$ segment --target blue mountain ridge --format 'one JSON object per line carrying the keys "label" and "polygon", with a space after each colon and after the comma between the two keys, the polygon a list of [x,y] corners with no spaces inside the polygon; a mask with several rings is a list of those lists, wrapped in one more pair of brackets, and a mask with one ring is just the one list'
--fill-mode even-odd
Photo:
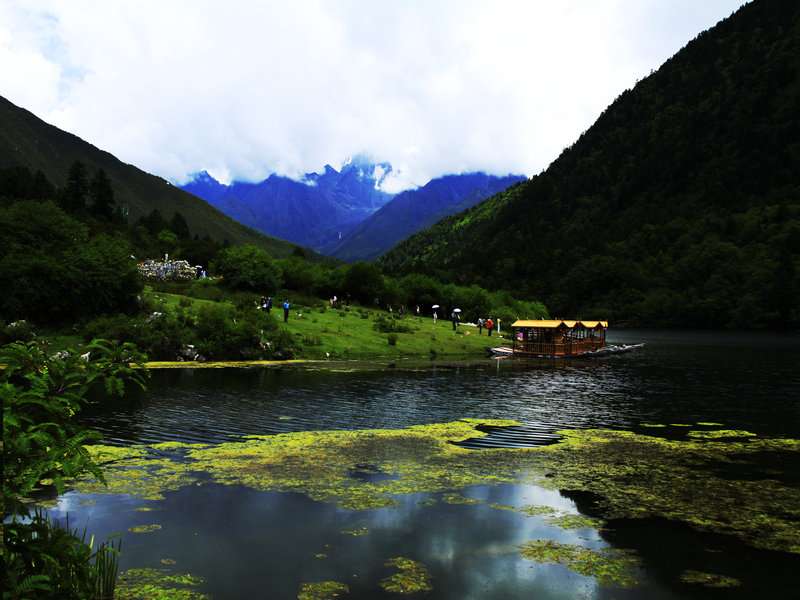
{"label": "blue mountain ridge", "polygon": [[402,192],[360,223],[334,244],[323,247],[317,251],[351,262],[361,260],[370,262],[413,234],[423,230],[449,215],[461,212],[527,178],[521,175],[510,175],[499,177],[480,172],[457,175],[448,175],[432,180],[421,188]]}
{"label": "blue mountain ridge", "polygon": [[432,180],[423,187],[394,195],[379,190],[380,185],[393,168],[387,163],[375,163],[362,157],[356,157],[338,171],[327,164],[322,174],[309,173],[300,181],[273,174],[260,183],[233,182],[229,185],[221,184],[205,171],[197,174],[192,180],[180,188],[203,199],[228,216],[265,234],[286,240],[350,262],[361,260],[370,261],[411,235],[431,225],[447,215],[462,211],[526,178],[519,175],[500,177],[479,173],[446,176]]}

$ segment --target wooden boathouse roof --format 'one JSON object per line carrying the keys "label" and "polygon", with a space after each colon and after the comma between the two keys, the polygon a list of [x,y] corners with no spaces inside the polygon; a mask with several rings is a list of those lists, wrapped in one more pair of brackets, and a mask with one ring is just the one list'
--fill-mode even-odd
{"label": "wooden boathouse roof", "polygon": [[511,327],[530,328],[555,329],[563,325],[571,329],[580,324],[588,329],[593,329],[599,326],[606,328],[608,327],[608,321],[568,320],[548,320],[542,319],[540,320],[518,320],[513,323]]}

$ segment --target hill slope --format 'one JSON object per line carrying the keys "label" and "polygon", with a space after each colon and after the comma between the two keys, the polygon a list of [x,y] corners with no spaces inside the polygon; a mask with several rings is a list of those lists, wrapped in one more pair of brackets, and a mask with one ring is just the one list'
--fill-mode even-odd
{"label": "hill slope", "polygon": [[522,176],[511,175],[504,177],[491,176],[484,173],[472,173],[457,175],[450,175],[433,180],[421,188],[402,192],[366,219],[335,243],[323,248],[323,252],[349,262],[361,260],[370,262],[389,250],[402,240],[449,215],[462,211],[526,178]]}
{"label": "hill slope", "polygon": [[621,95],[574,145],[566,149],[545,172],[409,239],[378,260],[386,273],[431,272],[450,280],[482,281],[489,287],[512,289],[545,302],[552,314],[565,317],[608,318],[644,326],[797,328],[800,324],[798,272],[800,261],[800,3],[790,0],[756,0],[687,45],[655,73]]}
{"label": "hill slope", "polygon": [[33,171],[40,170],[54,183],[62,185],[66,182],[69,169],[75,160],[82,161],[90,173],[101,167],[112,180],[116,202],[129,204],[131,221],[147,215],[155,208],[168,219],[176,212],[181,212],[192,231],[202,237],[208,236],[220,243],[226,239],[232,244],[250,243],[263,248],[275,256],[288,256],[297,248],[295,244],[268,237],[232,219],[202,200],[170,184],[165,180],[123,163],[109,153],[103,151],[75,136],[46,123],[31,113],[0,97],[0,167],[23,166]]}

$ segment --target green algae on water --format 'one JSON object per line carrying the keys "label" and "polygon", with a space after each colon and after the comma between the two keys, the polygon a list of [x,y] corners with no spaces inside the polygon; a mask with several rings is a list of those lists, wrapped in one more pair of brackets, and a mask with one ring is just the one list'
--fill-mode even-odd
{"label": "green algae on water", "polygon": [[128,530],[134,533],[147,533],[160,530],[162,529],[162,526],[158,524],[149,524],[147,525],[143,525],[131,527]]}
{"label": "green algae on water", "polygon": [[338,597],[341,594],[349,594],[349,588],[346,584],[333,581],[302,583],[300,593],[296,596],[300,600],[326,600]]}
{"label": "green algae on water", "polygon": [[680,577],[681,581],[685,583],[700,585],[707,588],[728,588],[741,586],[741,581],[733,577],[722,575],[709,573],[693,570],[686,570]]}
{"label": "green algae on water", "polygon": [[603,525],[603,521],[598,519],[579,514],[567,513],[560,514],[556,508],[550,506],[530,504],[518,507],[506,505],[498,503],[492,503],[488,506],[501,510],[506,510],[522,514],[528,517],[537,517],[544,516],[543,523],[550,526],[566,530],[588,529],[586,528],[598,529]]}
{"label": "green algae on water", "polygon": [[[784,478],[760,467],[765,460],[778,471],[791,468],[787,455],[800,456],[800,440],[750,437],[744,440],[725,438],[690,439],[682,441],[651,437],[624,431],[584,430],[559,432],[565,436],[558,444],[542,447],[537,460],[548,476],[535,480],[538,484],[553,489],[566,489],[590,492],[598,498],[597,507],[606,519],[659,517],[687,524],[698,530],[733,535],[753,547],[788,552],[800,553],[800,538],[797,534],[797,523],[800,519],[800,488],[793,482],[790,470]],[[751,469],[760,469],[763,478],[752,477]]]}
{"label": "green algae on water", "polygon": [[496,509],[503,510],[507,510],[519,513],[529,517],[547,515],[551,515],[557,512],[555,508],[543,505],[534,505],[534,504],[517,507],[496,503],[491,503],[489,506]]}
{"label": "green algae on water", "polygon": [[430,573],[423,563],[402,557],[397,557],[386,561],[385,566],[390,567],[395,567],[400,571],[380,581],[381,587],[385,590],[392,593],[409,594],[433,590]]}
{"label": "green algae on water", "polygon": [[595,550],[580,546],[560,543],[552,540],[534,540],[520,546],[520,555],[527,559],[542,563],[562,565],[581,575],[595,578],[601,587],[612,587],[631,588],[636,586],[640,583],[636,576],[636,571],[640,566],[640,562],[633,551],[607,548],[600,550]]}
{"label": "green algae on water", "polygon": [[442,497],[442,502],[448,504],[477,504],[482,503],[482,500],[466,497],[460,494],[456,493],[445,493]]}
{"label": "green algae on water", "polygon": [[[128,494],[145,499],[162,499],[164,492],[207,482],[244,485],[256,490],[296,492],[352,511],[396,507],[400,496],[411,494],[452,494],[472,486],[523,483],[552,489],[590,492],[596,499],[596,508],[605,519],[662,518],[686,524],[698,530],[733,535],[753,547],[800,554],[800,538],[796,531],[800,516],[800,490],[792,464],[800,454],[800,440],[719,435],[713,433],[676,440],[623,431],[593,430],[560,431],[563,438],[556,444],[531,448],[466,449],[450,443],[484,435],[475,428],[480,424],[513,425],[512,421],[465,420],[392,430],[311,431],[247,437],[239,441],[213,445],[171,444],[167,447],[110,448],[111,459],[104,466],[108,487],[89,480],[74,482],[77,492],[97,494]],[[106,452],[106,446],[90,448],[93,454]]]}
{"label": "green algae on water", "polygon": [[191,588],[202,583],[203,579],[187,574],[171,574],[168,570],[144,568],[124,571],[119,575],[114,596],[116,600],[211,600],[210,596],[202,594]]}
{"label": "green algae on water", "polygon": [[692,430],[687,433],[688,437],[693,438],[708,439],[731,438],[745,438],[756,437],[757,434],[742,430],[712,430],[708,431],[704,430]]}
{"label": "green algae on water", "polygon": [[548,525],[560,528],[566,530],[589,529],[598,529],[604,524],[601,520],[578,514],[564,514],[547,517],[543,522]]}

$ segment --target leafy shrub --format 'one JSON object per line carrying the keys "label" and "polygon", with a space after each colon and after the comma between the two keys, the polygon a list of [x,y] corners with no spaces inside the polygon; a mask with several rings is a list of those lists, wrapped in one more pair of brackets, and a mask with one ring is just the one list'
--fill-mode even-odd
{"label": "leafy shrub", "polygon": [[227,248],[220,251],[214,263],[223,276],[222,283],[224,287],[261,293],[280,288],[283,282],[281,268],[265,250],[252,245],[244,245]]}
{"label": "leafy shrub", "polygon": [[146,358],[131,345],[95,339],[89,346],[89,360],[71,351],[62,356],[47,356],[38,344],[16,342],[2,347],[0,358],[5,367],[0,373],[0,397],[3,407],[3,515],[13,517],[4,525],[3,580],[4,598],[27,598],[33,600],[57,598],[80,600],[87,598],[112,597],[116,575],[118,550],[103,543],[95,554],[85,542],[85,536],[54,523],[39,510],[25,523],[19,519],[30,515],[22,498],[49,478],[58,494],[65,492],[65,480],[89,474],[104,482],[102,471],[87,452],[85,444],[100,439],[100,434],[79,426],[73,417],[87,403],[86,394],[95,383],[103,382],[107,394],[122,394],[127,380],[143,387],[147,371],[142,366]]}
{"label": "leafy shrub", "polygon": [[397,334],[393,333],[389,333],[387,337],[388,344],[394,346],[396,345],[398,337]]}
{"label": "leafy shrub", "polygon": [[92,546],[85,543],[86,529],[80,535],[77,529],[70,530],[68,516],[65,527],[53,521],[38,508],[27,524],[15,520],[5,526],[4,568],[4,597],[49,600],[53,598],[81,600],[88,598],[113,598],[118,571],[120,543],[115,548],[111,539],[99,545],[98,550],[92,553]]}
{"label": "leafy shrub", "polygon": [[302,336],[302,344],[305,346],[321,346],[323,342],[320,336],[311,334],[306,334]]}
{"label": "leafy shrub", "polygon": [[380,315],[373,326],[375,330],[381,333],[407,333],[411,332],[411,326],[392,318],[388,318],[384,315]]}
{"label": "leafy shrub", "polygon": [[4,327],[0,327],[0,343],[4,344],[16,341],[27,342],[34,340],[36,336],[31,323],[24,320],[15,321]]}

